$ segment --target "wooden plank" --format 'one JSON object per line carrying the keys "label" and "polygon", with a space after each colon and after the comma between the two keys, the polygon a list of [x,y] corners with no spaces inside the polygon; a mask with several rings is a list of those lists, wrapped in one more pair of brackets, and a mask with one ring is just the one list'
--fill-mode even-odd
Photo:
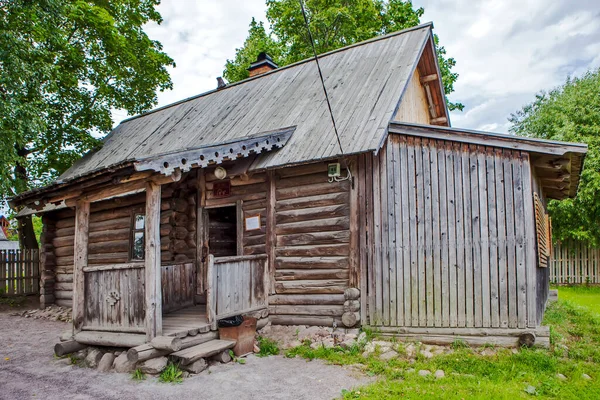
{"label": "wooden plank", "polygon": [[359,172],[356,167],[356,158],[355,162],[348,166],[352,172],[352,183],[350,191],[349,207],[350,211],[349,230],[350,247],[348,256],[350,265],[349,276],[349,286],[358,288],[360,285],[360,268],[359,259],[360,255],[359,250],[359,217],[360,213],[359,206],[359,199],[358,174]]}
{"label": "wooden plank", "polygon": [[431,304],[433,307],[433,326],[442,326],[442,288],[441,265],[442,258],[441,249],[442,245],[441,240],[441,193],[440,181],[443,177],[439,163],[440,142],[431,140],[429,157],[430,155],[431,177],[431,240],[432,270],[431,268],[433,295]]}
{"label": "wooden plank", "polygon": [[382,170],[382,199],[385,199],[384,208],[382,212],[383,226],[382,236],[383,242],[382,244],[386,250],[384,254],[385,260],[383,264],[384,288],[384,320],[386,325],[397,326],[397,316],[396,281],[395,277],[396,273],[395,237],[394,184],[394,174],[393,170],[396,162],[393,158],[393,143],[389,138],[385,150],[385,157],[382,157],[383,161]]}
{"label": "wooden plank", "polygon": [[393,268],[394,272],[392,276],[394,278],[391,284],[391,291],[395,292],[396,306],[395,318],[393,320],[393,326],[404,325],[404,306],[403,302],[404,292],[404,268],[402,259],[403,255],[403,248],[402,225],[403,221],[402,206],[402,200],[401,171],[400,173],[401,164],[399,143],[397,138],[391,139],[392,147],[392,156],[394,161],[393,168],[393,208],[394,214],[393,219],[394,229],[395,235],[392,241],[394,260]]}
{"label": "wooden plank", "polygon": [[368,270],[367,294],[368,300],[368,315],[370,323],[374,324],[375,307],[374,286],[375,276],[374,267],[375,269],[374,261],[376,258],[376,254],[374,236],[374,199],[373,166],[374,156],[368,153],[365,157],[365,192],[367,210],[366,211],[367,224],[366,228],[368,257],[368,262],[367,266]]}
{"label": "wooden plank", "polygon": [[[414,202],[414,197],[411,198],[411,193],[414,193],[414,187],[411,192],[408,176],[409,172],[408,162],[414,164],[414,159],[409,160],[409,152],[405,137],[399,137],[400,165],[399,170],[400,180],[399,193],[401,193],[401,208],[402,242],[402,258],[403,290],[404,326],[410,326],[412,322],[412,304],[411,293],[413,281],[411,275],[411,271],[413,264],[411,261],[411,227],[414,221],[414,208],[410,208],[411,201]],[[414,151],[410,153],[414,156]]]}
{"label": "wooden plank", "polygon": [[454,156],[454,174],[455,196],[456,228],[455,247],[456,245],[456,277],[457,283],[456,287],[457,303],[457,314],[456,327],[466,327],[466,258],[471,249],[466,247],[467,243],[465,237],[465,210],[463,192],[464,194],[464,174],[462,162],[464,155],[461,145],[457,143],[452,143],[452,149]]}
{"label": "wooden plank", "polygon": [[383,302],[382,295],[383,291],[382,274],[382,266],[384,262],[382,255],[382,211],[381,202],[380,169],[380,163],[381,151],[378,155],[373,157],[373,191],[374,235],[374,259],[373,266],[374,276],[370,293],[375,299],[372,315],[372,319],[371,324],[376,325],[380,325],[383,321]]}
{"label": "wooden plank", "polygon": [[456,196],[454,163],[455,155],[453,151],[452,143],[444,143],[444,153],[446,168],[447,206],[447,211],[446,220],[448,232],[446,243],[448,253],[447,272],[447,285],[448,294],[447,307],[448,319],[447,326],[457,327],[457,289],[458,285],[457,278],[457,249],[456,232],[457,226],[460,222],[457,217],[456,208]]}
{"label": "wooden plank", "polygon": [[478,152],[476,146],[469,146],[470,154],[469,153],[470,163],[471,185],[470,189],[471,193],[472,220],[471,222],[473,238],[473,275],[474,299],[473,303],[474,307],[474,327],[482,327],[482,313],[483,309],[482,288],[482,260],[481,223],[480,190],[479,169],[485,167],[478,164]]}
{"label": "wooden plank", "polygon": [[440,141],[436,145],[437,149],[438,171],[439,197],[439,233],[436,235],[440,241],[439,249],[440,255],[438,272],[439,276],[438,280],[441,288],[436,294],[436,301],[439,297],[441,322],[438,317],[437,323],[445,327],[449,327],[450,311],[450,306],[449,302],[450,298],[449,289],[449,247],[448,243],[449,237],[448,209],[449,187],[447,180],[451,176],[448,172],[446,164],[445,143]]}
{"label": "wooden plank", "polygon": [[73,334],[80,332],[83,326],[85,316],[84,313],[85,293],[84,289],[85,281],[84,269],[87,265],[88,261],[88,237],[89,227],[90,203],[86,201],[78,201],[76,207],[74,267],[73,274],[73,308],[72,312],[73,320]]}
{"label": "wooden plank", "polygon": [[228,349],[233,348],[237,342],[229,340],[211,340],[211,341],[200,344],[171,354],[170,357],[179,361],[183,365],[188,365],[202,358],[206,358]]}
{"label": "wooden plank", "polygon": [[499,314],[499,326],[503,328],[508,327],[508,286],[507,282],[508,276],[507,251],[509,244],[507,240],[507,216],[505,202],[505,188],[506,184],[504,172],[504,161],[501,149],[495,149],[494,152],[496,201],[497,219],[497,238],[498,260],[498,292]]}
{"label": "wooden plank", "polygon": [[[421,163],[419,156],[421,150],[417,146],[414,140],[412,138],[407,139],[408,167],[408,176],[409,208],[412,212],[409,214],[410,238],[410,250],[411,276],[410,280],[411,292],[411,326],[417,326],[421,325],[421,305],[420,288],[421,254],[419,244],[423,239],[421,222],[423,217],[421,205],[423,204],[422,195],[418,187],[422,187],[422,179],[418,171],[417,165]],[[419,191],[421,195],[419,199]]]}
{"label": "wooden plank", "polygon": [[465,310],[466,327],[474,327],[474,322],[474,255],[473,218],[473,210],[471,194],[472,194],[471,179],[471,172],[472,166],[470,160],[470,149],[468,145],[461,145],[462,186],[463,194],[463,205],[464,215],[463,219],[465,251],[465,295],[464,297],[466,301]]}
{"label": "wooden plank", "polygon": [[146,185],[145,238],[145,287],[146,311],[145,316],[146,324],[146,337],[148,341],[152,340],[154,337],[162,335],[162,313],[161,278],[161,260],[160,237],[160,220],[161,186],[149,181]]}
{"label": "wooden plank", "polygon": [[358,234],[359,241],[357,247],[359,254],[358,264],[360,275],[360,284],[359,286],[361,294],[360,303],[361,311],[361,325],[368,325],[368,310],[367,306],[368,302],[367,278],[368,274],[368,260],[370,259],[368,254],[367,207],[366,187],[365,176],[369,171],[366,170],[365,160],[366,155],[362,154],[357,156],[356,181],[356,189],[358,193],[358,201],[357,205],[359,229]]}
{"label": "wooden plank", "polygon": [[499,295],[498,293],[499,287],[498,242],[499,237],[498,232],[499,228],[498,225],[504,224],[504,221],[500,221],[498,217],[498,208],[496,192],[496,176],[494,150],[490,148],[486,148],[487,192],[488,197],[487,201],[488,207],[488,225],[489,247],[489,281],[490,315],[490,327],[500,327]]}
{"label": "wooden plank", "polygon": [[242,200],[237,200],[236,203],[236,241],[237,255],[239,256],[244,255],[244,247],[243,243],[244,231],[244,215],[243,211]]}
{"label": "wooden plank", "polygon": [[[434,224],[432,214],[433,209],[432,198],[432,166],[431,149],[432,143],[427,139],[423,141],[423,157],[422,162],[424,218],[424,240],[419,242],[424,249],[424,273],[422,285],[423,285],[425,301],[424,307],[426,314],[426,326],[434,326],[435,322],[434,283],[434,251],[433,246]],[[436,202],[435,207],[439,206]]]}
{"label": "wooden plank", "polygon": [[518,325],[517,306],[517,283],[516,266],[517,262],[516,257],[516,220],[514,190],[515,184],[513,177],[513,170],[511,152],[503,150],[503,167],[505,196],[506,218],[507,265],[508,326],[515,329]]}
{"label": "wooden plank", "polygon": [[477,148],[478,175],[479,181],[479,213],[481,234],[480,238],[481,242],[481,279],[480,283],[481,289],[481,314],[482,318],[481,322],[483,327],[490,327],[490,310],[491,306],[490,295],[490,269],[489,238],[488,205],[487,160],[485,147],[479,146]]}
{"label": "wooden plank", "polygon": [[533,202],[533,187],[532,183],[533,177],[530,165],[530,161],[529,154],[523,152],[519,154],[522,167],[523,179],[523,188],[525,235],[526,260],[525,262],[527,286],[527,326],[531,328],[538,326],[537,315],[537,307],[536,303],[537,289],[536,264],[536,257],[535,228]]}
{"label": "wooden plank", "polygon": [[511,162],[513,170],[514,193],[515,230],[516,252],[516,272],[517,300],[517,308],[518,328],[525,328],[527,325],[527,295],[526,268],[525,227],[526,223],[524,214],[525,202],[523,190],[523,176],[522,165],[517,155],[512,155]]}

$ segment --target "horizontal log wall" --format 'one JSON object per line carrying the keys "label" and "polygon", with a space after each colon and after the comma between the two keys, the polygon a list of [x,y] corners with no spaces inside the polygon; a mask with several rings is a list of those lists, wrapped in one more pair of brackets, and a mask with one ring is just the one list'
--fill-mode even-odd
{"label": "horizontal log wall", "polygon": [[369,323],[373,325],[427,327],[536,327],[536,257],[531,178],[528,155],[520,152],[394,135],[390,135],[388,143],[373,160],[373,167],[374,253],[373,263],[369,263],[368,301],[369,305]]}
{"label": "horizontal log wall", "polygon": [[275,171],[275,232],[276,236],[275,259],[275,295],[270,306],[270,318],[274,324],[292,324],[331,325],[335,322],[340,323],[343,312],[344,290],[349,286],[350,228],[350,181],[328,183],[327,164],[320,163]]}

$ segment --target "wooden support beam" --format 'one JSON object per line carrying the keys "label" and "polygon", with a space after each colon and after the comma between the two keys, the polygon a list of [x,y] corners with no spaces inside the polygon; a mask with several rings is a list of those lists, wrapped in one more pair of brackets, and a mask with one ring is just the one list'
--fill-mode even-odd
{"label": "wooden support beam", "polygon": [[439,124],[445,124],[447,122],[447,118],[445,117],[441,117],[437,118],[434,118],[430,120],[430,123],[434,125]]}
{"label": "wooden support beam", "polygon": [[72,311],[73,323],[73,334],[80,332],[84,322],[84,307],[85,301],[84,278],[84,269],[87,265],[88,261],[88,239],[89,227],[90,203],[86,201],[78,201],[76,207],[75,233],[74,242],[74,258],[73,281],[73,307]]}
{"label": "wooden support beam", "polygon": [[438,75],[436,74],[432,74],[421,77],[420,80],[421,84],[438,80]]}
{"label": "wooden support beam", "polygon": [[206,203],[205,190],[205,169],[197,169],[197,211],[196,216],[197,220],[196,243],[197,282],[197,294],[204,294],[205,289],[206,269],[206,256],[203,249],[208,248],[208,243],[205,239],[208,228],[205,222],[204,213],[205,215],[204,208]]}
{"label": "wooden support beam", "polygon": [[276,219],[275,215],[276,209],[276,176],[274,171],[267,171],[267,197],[266,220],[266,248],[268,259],[268,271],[269,285],[266,287],[270,294],[275,294],[275,261],[276,237],[276,232],[275,228],[276,224]]}
{"label": "wooden support beam", "polygon": [[352,170],[352,183],[350,191],[350,224],[349,228],[350,232],[350,243],[349,264],[350,268],[349,275],[349,286],[357,288],[360,284],[359,246],[359,205],[358,174],[358,170],[354,162],[353,165],[347,167]]}
{"label": "wooden support beam", "polygon": [[208,321],[211,325],[211,329],[216,330],[217,326],[216,313],[216,307],[217,295],[216,297],[217,277],[216,272],[214,269],[214,256],[211,254],[208,255],[207,272],[207,279],[206,283],[207,287],[207,317]]}
{"label": "wooden support beam", "polygon": [[145,279],[146,301],[146,337],[149,342],[155,337],[162,335],[162,305],[161,282],[161,261],[160,238],[160,218],[161,186],[149,181],[146,185],[146,209],[145,232]]}
{"label": "wooden support beam", "polygon": [[244,218],[243,205],[242,200],[236,200],[236,210],[237,218],[236,225],[237,235],[236,233],[237,239],[237,255],[241,257],[244,253],[243,237],[244,235]]}

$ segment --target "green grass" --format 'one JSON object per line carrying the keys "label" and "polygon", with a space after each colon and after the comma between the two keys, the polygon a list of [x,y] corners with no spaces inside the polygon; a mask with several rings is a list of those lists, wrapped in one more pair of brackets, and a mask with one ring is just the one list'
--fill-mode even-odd
{"label": "green grass", "polygon": [[271,355],[278,355],[280,351],[276,341],[268,338],[259,336],[257,340],[258,340],[259,352],[255,356],[261,357],[265,357]]}
{"label": "green grass", "polygon": [[[589,308],[578,304],[594,304],[585,299],[588,290],[574,289],[574,297],[582,294],[583,299],[566,301],[560,293],[560,301],[549,305],[544,323],[551,327],[551,349],[520,349],[516,354],[510,349],[496,349],[495,356],[482,356],[459,340],[452,345],[453,352],[428,359],[417,357],[412,363],[405,355],[386,363],[379,360],[377,352],[365,359],[362,355],[362,349],[358,346],[346,350],[339,348],[328,349],[324,348],[311,349],[308,344],[289,350],[285,355],[289,357],[300,356],[311,360],[316,358],[323,359],[333,364],[344,365],[359,364],[366,374],[378,378],[374,383],[352,391],[346,391],[341,394],[344,399],[437,399],[523,399],[532,397],[558,399],[600,399],[600,318]],[[415,372],[424,369],[433,372],[440,368],[445,371],[446,378],[436,379],[432,376],[422,377]],[[592,380],[583,380],[582,373],[592,376]],[[568,379],[562,382],[557,376],[559,372]],[[402,345],[398,353],[403,354]]]}
{"label": "green grass", "polygon": [[600,315],[600,286],[582,286],[578,287],[574,286],[561,286],[554,289],[558,289],[560,299],[569,301],[581,306],[586,307],[591,311],[599,315]]}
{"label": "green grass", "polygon": [[161,373],[159,376],[159,382],[166,383],[180,383],[183,381],[182,372],[178,364],[170,362],[167,366]]}
{"label": "green grass", "polygon": [[131,375],[131,378],[136,381],[141,381],[146,379],[146,375],[138,368],[139,369],[134,370]]}

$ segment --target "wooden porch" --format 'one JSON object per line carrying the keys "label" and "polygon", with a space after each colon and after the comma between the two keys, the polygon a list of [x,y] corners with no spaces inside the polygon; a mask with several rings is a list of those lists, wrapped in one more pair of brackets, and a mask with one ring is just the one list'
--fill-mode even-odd
{"label": "wooden porch", "polygon": [[175,336],[181,338],[188,336],[194,336],[200,333],[205,333],[209,331],[211,327],[211,325],[208,321],[206,310],[207,310],[206,305],[196,305],[172,312],[163,316],[162,320],[163,332],[162,331],[163,336]]}

